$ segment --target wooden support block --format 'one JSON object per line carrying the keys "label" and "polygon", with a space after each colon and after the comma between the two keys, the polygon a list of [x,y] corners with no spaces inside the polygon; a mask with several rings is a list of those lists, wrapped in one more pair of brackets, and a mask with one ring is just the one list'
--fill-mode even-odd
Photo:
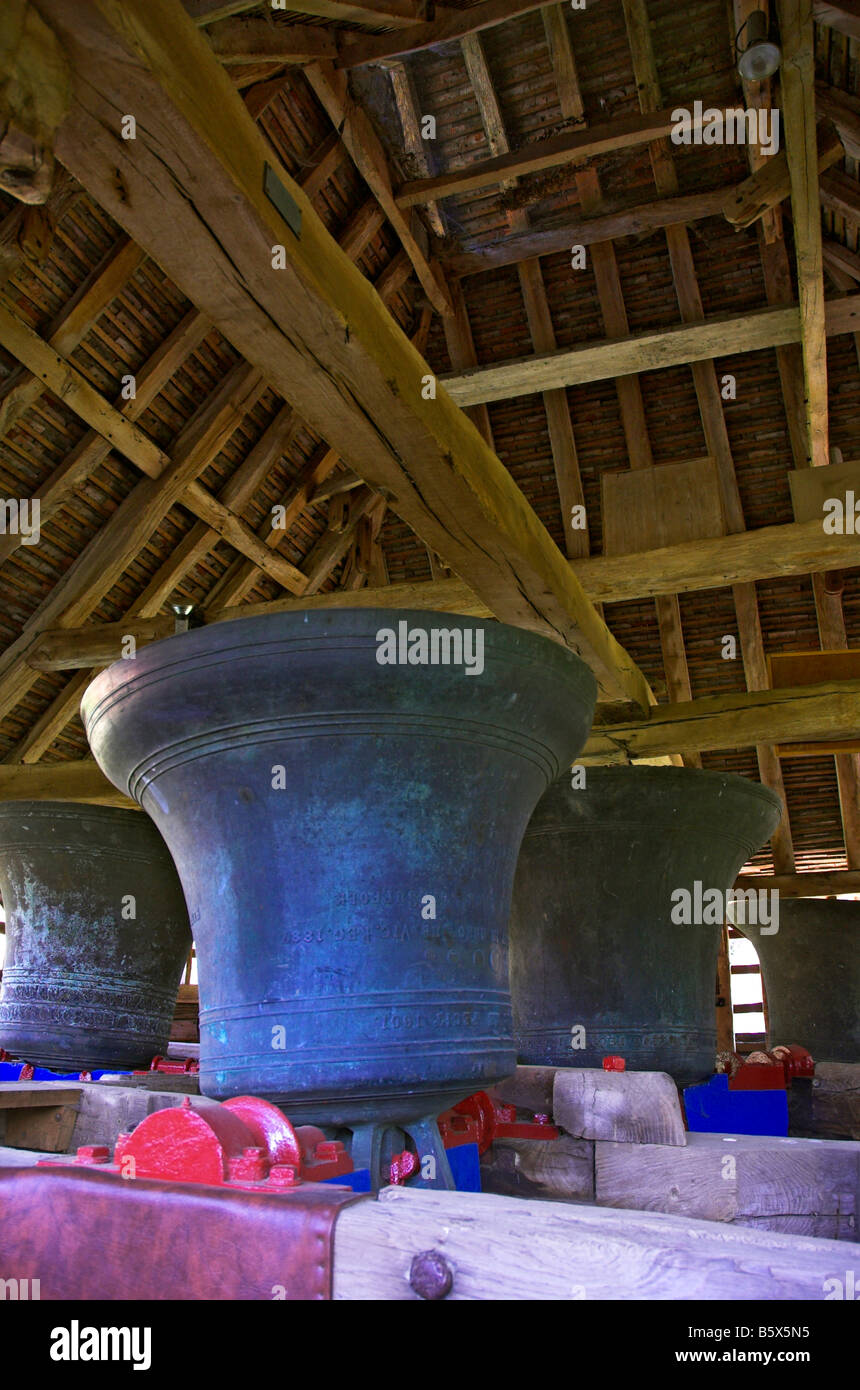
{"label": "wooden support block", "polygon": [[554,1078],[558,1069],[554,1067],[530,1066],[520,1065],[513,1074],[490,1089],[490,1093],[500,1101],[530,1111],[535,1114],[542,1113],[552,1116]]}
{"label": "wooden support block", "polygon": [[685,1145],[687,1140],[677,1088],[668,1074],[656,1072],[610,1072],[594,1068],[566,1068],[557,1070],[554,1083],[553,1114],[555,1123],[573,1137],[644,1144]]}
{"label": "wooden support block", "polygon": [[77,1108],[81,1093],[80,1087],[70,1087],[63,1083],[56,1085],[49,1083],[9,1082],[0,1084],[0,1142],[11,1148],[40,1150],[53,1153],[65,1151],[71,1140],[77,1117]]}
{"label": "wooden support block", "polygon": [[591,1203],[594,1198],[594,1142],[562,1135],[556,1140],[498,1139],[481,1160],[481,1179],[483,1192],[529,1198]]}
{"label": "wooden support block", "polygon": [[[810,468],[792,469],[788,474],[794,512],[797,521],[817,521],[822,524],[832,513],[832,509],[824,510],[825,503],[830,499],[839,499],[842,503],[842,517],[846,533],[854,535],[854,529],[848,530],[849,525],[853,526],[855,500],[860,500],[860,461],[843,461],[843,462]],[[846,510],[853,520],[847,524]]]}
{"label": "wooden support block", "polygon": [[665,1215],[471,1193],[420,1191],[390,1186],[377,1199],[348,1206],[339,1214],[334,1252],[334,1299],[364,1300],[415,1300],[408,1276],[414,1255],[430,1250],[442,1251],[455,1276],[449,1300],[619,1300],[640,1299],[722,1300],[825,1299],[836,1276],[844,1283],[848,1269],[860,1287],[860,1259],[844,1243],[726,1226]]}
{"label": "wooden support block", "polygon": [[620,472],[604,472],[602,476],[602,511],[605,555],[621,555],[724,535],[725,529],[719,481],[715,460],[705,458]]}
{"label": "wooden support block", "polygon": [[812,1084],[812,1127],[815,1136],[843,1138],[860,1141],[860,1063],[821,1063],[816,1066],[816,1072]]}
{"label": "wooden support block", "polygon": [[857,1240],[857,1196],[860,1186],[860,1143],[761,1136],[723,1136],[718,1134],[690,1133],[686,1147],[599,1142],[595,1146],[595,1199],[599,1205],[638,1211],[655,1211],[785,1233],[851,1241]]}

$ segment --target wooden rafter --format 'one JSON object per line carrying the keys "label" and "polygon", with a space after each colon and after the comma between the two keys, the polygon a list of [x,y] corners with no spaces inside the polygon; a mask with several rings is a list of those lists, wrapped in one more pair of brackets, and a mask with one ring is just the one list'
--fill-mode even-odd
{"label": "wooden rafter", "polygon": [[305,69],[305,74],[319,101],[342,136],[343,141],[355,164],[391,224],[412,264],[428,299],[442,315],[450,314],[451,306],[445,290],[436,277],[413,231],[409,219],[403,215],[395,199],[384,151],[367,114],[350,100],[346,75],[336,71],[330,63],[315,63]]}
{"label": "wooden rafter", "polygon": [[[548,633],[586,655],[605,690],[645,708],[652,698],[642,675],[609,633],[508,474],[463,415],[440,390],[434,400],[420,393],[426,366],[355,268],[339,250],[284,169],[273,160],[233,88],[194,26],[168,0],[107,1],[70,10],[59,0],[40,0],[40,7],[61,36],[76,82],[70,114],[58,134],[57,154],[107,210],[160,264],[239,349],[365,479],[388,497],[393,508],[485,598],[501,618]],[[293,236],[263,192],[263,163],[268,162],[302,212],[301,238]],[[153,114],[135,141],[118,142],[109,131],[119,98]],[[285,265],[273,274],[270,245],[283,239]],[[209,231],[217,207],[218,236]]]}
{"label": "wooden rafter", "polygon": [[857,0],[839,0],[839,3],[830,3],[830,0],[813,0],[812,8],[815,22],[834,28],[849,38],[860,39],[860,5]]}

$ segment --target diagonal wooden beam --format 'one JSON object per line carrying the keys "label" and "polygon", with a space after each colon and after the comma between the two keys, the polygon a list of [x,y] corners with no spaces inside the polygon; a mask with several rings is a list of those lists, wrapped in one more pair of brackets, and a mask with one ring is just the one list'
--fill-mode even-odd
{"label": "diagonal wooden beam", "polygon": [[352,101],[349,95],[346,75],[337,71],[330,63],[315,63],[305,68],[305,75],[319,101],[342,136],[343,142],[361,175],[376,198],[410,259],[427,297],[440,314],[447,315],[451,310],[446,291],[437,279],[394,195],[384,150],[366,112]]}
{"label": "diagonal wooden beam", "polygon": [[814,467],[829,463],[826,339],[821,227],[816,140],[814,80],[814,35],[810,0],[776,0],[783,51],[781,87],[786,146],[791,182],[791,199],[801,316],[809,458]]}
{"label": "diagonal wooden beam", "polygon": [[76,626],[91,614],[184,491],[228,441],[242,419],[263,392],[263,381],[255,369],[243,363],[236,366],[184,427],[171,449],[171,466],[156,479],[146,478],[137,484],[54,587],[26,624],[18,638],[0,655],[0,718],[14,708],[33,683],[33,673],[26,663],[29,650],[44,629],[55,625]]}
{"label": "diagonal wooden beam", "polygon": [[[76,293],[49,325],[44,335],[51,347],[63,356],[69,355],[87,333],[106,307],[122,290],[145,258],[144,253],[123,235],[101,260]],[[15,420],[38,399],[45,385],[22,367],[7,379],[0,395],[0,436],[4,435]]]}
{"label": "diagonal wooden beam", "polygon": [[[395,103],[401,123],[405,149],[416,162],[422,177],[430,177],[430,163],[427,146],[421,135],[418,99],[412,75],[404,63],[396,62],[389,66],[388,71]],[[440,209],[432,200],[426,206],[427,215],[432,229],[439,238],[445,236],[445,227]]]}
{"label": "diagonal wooden beam", "polygon": [[[788,155],[782,151],[766,159],[764,163],[734,189],[726,199],[722,211],[727,221],[737,229],[748,227],[767,215],[791,194],[791,178]],[[835,126],[829,120],[818,123],[816,136],[817,168],[819,175],[841,161],[845,153],[843,142]]]}
{"label": "diagonal wooden beam", "polygon": [[[68,406],[95,429],[108,445],[118,449],[150,478],[157,479],[171,466],[171,457],[155,445],[148,435],[98,393],[78,370],[57,354],[35,334],[0,305],[0,343],[13,352]],[[177,500],[236,549],[253,559],[258,566],[292,592],[302,592],[305,580],[300,571],[282,556],[269,552],[246,523],[196,481],[190,481]],[[72,456],[76,473],[82,467],[82,454],[86,454],[88,472],[95,464],[87,446],[78,445]]]}
{"label": "diagonal wooden beam", "polygon": [[[39,0],[40,10],[60,35],[74,75],[71,109],[57,136],[57,155],[101,203],[267,379],[416,532],[477,590],[502,620],[531,627],[579,651],[594,669],[604,692],[646,708],[652,697],[643,676],[589,604],[561,555],[508,474],[443,390],[421,394],[426,367],[372,289],[331,239],[308,201],[269,151],[230,82],[190,20],[169,0],[101,0],[69,8],[60,0]],[[266,163],[302,213],[301,236],[295,236],[263,191]],[[111,124],[118,103],[149,113],[135,141],[116,141]],[[272,269],[272,243],[283,246],[283,265]]]}
{"label": "diagonal wooden beam", "polygon": [[[131,421],[142,415],[183,361],[200,343],[210,330],[209,322],[195,310],[191,310],[161,344],[136,374],[136,392],[133,400],[116,402],[118,408]],[[40,519],[42,526],[55,514],[98,466],[110,455],[112,445],[97,430],[89,430],[71,452],[37,490],[40,506]],[[21,536],[7,534],[0,537],[0,564],[21,545]]]}

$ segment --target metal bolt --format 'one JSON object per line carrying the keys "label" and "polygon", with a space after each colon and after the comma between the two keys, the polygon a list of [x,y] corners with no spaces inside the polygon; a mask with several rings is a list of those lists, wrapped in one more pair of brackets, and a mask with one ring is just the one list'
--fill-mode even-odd
{"label": "metal bolt", "polygon": [[410,1269],[409,1283],[414,1292],[421,1298],[427,1300],[441,1300],[449,1294],[453,1285],[453,1272],[443,1255],[435,1250],[428,1250],[420,1253],[413,1258]]}

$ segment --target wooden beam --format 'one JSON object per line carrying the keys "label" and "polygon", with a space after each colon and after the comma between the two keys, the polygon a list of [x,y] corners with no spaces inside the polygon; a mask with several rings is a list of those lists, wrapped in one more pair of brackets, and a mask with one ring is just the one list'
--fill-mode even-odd
{"label": "wooden beam", "polygon": [[384,150],[367,113],[350,99],[346,75],[336,71],[331,63],[315,63],[305,69],[305,75],[319,101],[340,133],[344,143],[358,170],[376,198],[409,257],[427,297],[440,314],[450,314],[451,308],[445,289],[436,278],[424,253],[413,233],[409,220],[404,217],[394,195]]}
{"label": "wooden beam", "polygon": [[[683,592],[696,592],[769,578],[808,573],[821,569],[852,568],[860,564],[860,539],[848,536],[825,536],[818,520],[764,528],[714,539],[687,542],[658,550],[615,557],[594,556],[572,561],[572,570],[593,603],[625,602]],[[121,624],[133,621],[131,615],[114,625],[114,645],[110,645],[105,625],[45,630],[27,660],[41,669],[65,669],[120,658],[121,646],[117,637]],[[490,611],[461,579],[397,583],[364,592],[362,602],[370,607],[431,609],[489,618]],[[206,611],[209,622],[317,607],[338,606],[343,596],[338,593],[287,598],[237,607],[259,572],[251,562],[238,560],[207,598]],[[315,496],[312,481],[326,455],[296,485],[294,516]],[[226,582],[232,571],[242,571],[242,583]],[[104,658],[104,641],[109,643],[108,657]]]}
{"label": "wooden beam", "polygon": [[28,651],[44,629],[53,625],[76,626],[89,617],[191,481],[197,477],[230,438],[246,412],[255,404],[263,389],[260,375],[242,362],[232,370],[181,431],[171,450],[171,466],[157,479],[145,478],[133,489],[57,583],[26,624],[21,634],[0,656],[0,715],[11,711],[33,683],[33,673],[27,664]]}
{"label": "wooden beam", "polygon": [[302,0],[301,13],[344,22],[410,30],[423,22],[427,7],[426,0],[380,0],[380,3],[354,4],[349,0]]}
{"label": "wooden beam", "polygon": [[830,3],[830,0],[813,0],[813,14],[815,22],[835,29],[847,37],[855,40],[860,39],[860,4],[855,0],[840,0],[840,3]]}
{"label": "wooden beam", "polygon": [[681,704],[653,706],[647,719],[612,725],[596,724],[577,761],[587,764],[640,759],[671,752],[717,751],[807,739],[860,736],[860,680],[768,691],[762,690],[705,697]]}
{"label": "wooden beam", "polygon": [[632,113],[587,130],[570,132],[526,145],[517,150],[472,163],[463,168],[430,178],[414,180],[404,183],[397,191],[397,205],[403,208],[451,196],[460,196],[535,172],[642,145],[669,135],[676,124],[671,109],[646,114]]}
{"label": "wooden beam", "polygon": [[[749,227],[792,194],[788,155],[783,150],[767,159],[763,165],[735,188],[726,199],[722,211],[727,221],[737,229]],[[819,176],[844,158],[845,149],[836,126],[829,121],[821,121],[817,129],[817,167]]]}
{"label": "wooden beam", "polygon": [[[210,330],[209,321],[192,309],[136,373],[136,392],[133,399],[116,403],[124,416],[132,421],[143,414],[181,363],[199,344]],[[36,494],[40,500],[40,523],[45,525],[92,473],[110,455],[111,445],[98,431],[89,430],[49,477],[38,488]],[[7,534],[0,537],[0,564],[21,545],[21,536]]]}
{"label": "wooden beam", "polygon": [[733,885],[740,889],[776,890],[782,898],[798,898],[860,893],[860,870],[834,870],[826,872],[808,872],[782,875],[756,874],[740,874]]}
{"label": "wooden beam", "polygon": [[113,787],[92,758],[45,765],[28,765],[0,764],[0,801],[36,800],[76,801],[140,810],[136,803]]}
{"label": "wooden beam", "polygon": [[829,463],[826,333],[814,94],[814,34],[810,0],[776,0],[782,49],[781,88],[786,147],[791,181],[791,199],[801,318],[809,459],[813,466]]}
{"label": "wooden beam", "polygon": [[501,240],[480,245],[449,246],[440,250],[440,260],[449,275],[464,277],[536,257],[567,252],[574,245],[589,245],[628,236],[637,236],[678,223],[686,223],[720,215],[730,188],[700,194],[668,197],[606,211],[597,210],[592,214],[567,219],[562,227],[544,230],[531,229],[510,235]]}
{"label": "wooden beam", "polygon": [[[405,150],[414,160],[422,177],[429,177],[431,173],[427,142],[422,139],[420,127],[420,113],[415,85],[411,74],[405,64],[397,62],[391,64],[388,70],[395,102],[401,124]],[[425,207],[432,230],[440,238],[446,234],[441,212],[436,203],[431,201]]]}
{"label": "wooden beam", "polygon": [[0,343],[67,406],[106,440],[150,476],[155,478],[169,463],[168,456],[137,426],[108,403],[91,385],[80,371],[56,352],[25,324],[0,303]]}
{"label": "wooden beam", "polygon": [[[652,698],[644,678],[589,604],[560,553],[503,467],[443,391],[433,399],[421,393],[427,368],[366,281],[328,235],[306,198],[277,162],[203,39],[171,0],[99,0],[98,14],[91,5],[70,8],[59,0],[39,0],[70,56],[75,83],[71,113],[58,135],[58,152],[64,163],[203,311],[360,475],[388,499],[392,508],[466,580],[502,620],[543,632],[579,651],[593,666],[604,691],[646,708]],[[301,238],[292,234],[262,190],[266,162],[302,211]],[[118,142],[112,133],[112,112],[132,101],[152,115],[136,141]],[[272,271],[272,242],[283,245],[283,268]]]}
{"label": "wooden beam", "polygon": [[[764,309],[732,318],[716,317],[617,340],[611,339],[573,349],[509,361],[440,378],[449,394],[461,406],[516,397],[550,389],[712,359],[716,357],[801,342],[801,323],[797,306]],[[860,294],[829,301],[826,307],[826,325],[828,337],[856,331],[860,324]]]}
{"label": "wooden beam", "polygon": [[823,241],[823,254],[824,264],[829,267],[836,267],[842,270],[855,282],[860,282],[860,255],[839,243],[831,241]]}
{"label": "wooden beam", "polygon": [[350,68],[398,57],[441,44],[459,40],[468,35],[499,24],[539,9],[546,0],[484,0],[484,2],[463,10],[446,9],[433,23],[425,23],[398,32],[372,36],[365,35],[343,36],[340,41],[339,67]]}
{"label": "wooden beam", "polygon": [[[0,342],[21,356],[31,371],[37,375],[111,446],[119,449],[150,478],[159,478],[171,464],[170,456],[158,448],[148,436],[90,386],[80,372],[51,349],[34,333],[0,306]],[[190,481],[178,500],[209,527],[291,592],[302,592],[305,585],[304,575],[284,557],[270,553],[247,524],[198,482]],[[72,456],[76,475],[80,474],[85,453],[87,472],[95,466],[89,450],[78,445]],[[69,479],[66,475],[63,485],[67,491]]]}
{"label": "wooden beam", "polygon": [[222,63],[228,65],[246,63],[289,63],[301,64],[321,60],[333,60],[337,55],[337,37],[334,31],[302,24],[288,25],[271,23],[267,18],[225,19],[211,25],[206,31],[214,53]]}
{"label": "wooden beam", "polygon": [[[64,357],[69,355],[87,333],[106,307],[122,290],[146,256],[127,237],[123,236],[108,251],[69,302],[51,322],[44,335],[50,346]],[[21,367],[5,381],[0,396],[0,436],[5,435],[13,423],[37,399],[44,389],[44,383]]]}

